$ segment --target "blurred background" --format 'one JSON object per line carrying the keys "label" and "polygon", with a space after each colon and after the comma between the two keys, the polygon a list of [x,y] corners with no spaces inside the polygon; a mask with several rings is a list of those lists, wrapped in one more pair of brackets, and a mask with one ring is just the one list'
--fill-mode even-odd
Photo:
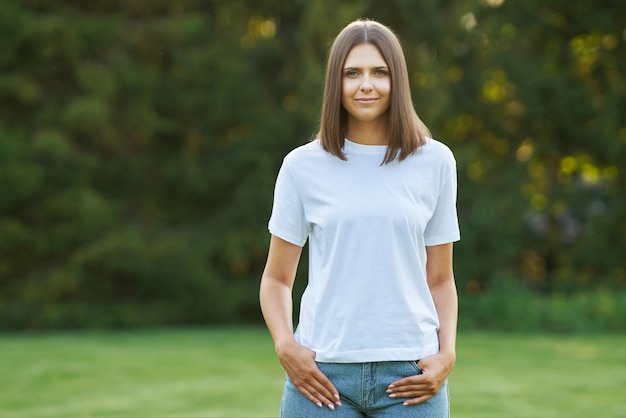
{"label": "blurred background", "polygon": [[[275,177],[285,153],[309,140],[316,131],[320,111],[326,53],[338,31],[358,17],[370,17],[392,27],[404,45],[416,110],[437,139],[449,145],[457,157],[459,184],[458,207],[463,238],[455,247],[455,271],[460,297],[460,329],[566,332],[624,330],[626,306],[625,144],[626,2],[603,0],[431,0],[343,1],[213,0],[0,0],[0,330],[88,329],[262,323],[257,292],[269,240],[267,229]],[[300,268],[297,293],[306,285],[306,258]]]}

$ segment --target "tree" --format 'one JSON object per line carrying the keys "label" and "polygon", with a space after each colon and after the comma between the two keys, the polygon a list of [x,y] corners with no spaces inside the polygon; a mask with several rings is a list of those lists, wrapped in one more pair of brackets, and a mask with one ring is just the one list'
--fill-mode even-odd
{"label": "tree", "polygon": [[257,285],[266,255],[273,183],[283,155],[311,138],[317,127],[327,49],[337,32],[356,17],[372,17],[392,27],[404,44],[417,109],[436,137],[451,146],[457,158],[459,175],[459,209],[463,238],[457,249],[456,267],[460,290],[472,293],[491,289],[499,282],[517,280],[545,292],[624,284],[624,88],[624,40],[616,17],[625,7],[617,2],[595,2],[467,0],[309,2],[164,0],[103,1],[49,0],[0,1],[0,321],[1,328],[207,323],[259,320]]}

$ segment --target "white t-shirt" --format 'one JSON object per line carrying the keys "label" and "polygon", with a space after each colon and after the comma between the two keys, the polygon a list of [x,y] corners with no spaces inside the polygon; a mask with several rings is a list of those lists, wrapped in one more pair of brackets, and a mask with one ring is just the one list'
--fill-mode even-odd
{"label": "white t-shirt", "polygon": [[277,178],[269,230],[273,235],[302,247],[309,238],[309,273],[308,284],[302,297],[299,321],[295,335],[297,341],[316,352],[316,360],[322,362],[360,362],[416,360],[438,352],[438,317],[426,280],[426,254],[425,247],[457,241],[460,237],[456,208],[456,164],[451,150],[439,141],[430,139],[418,151],[404,160],[381,165],[387,146],[368,146],[345,140],[344,150],[347,162],[323,150],[318,139],[297,148],[286,156]]}

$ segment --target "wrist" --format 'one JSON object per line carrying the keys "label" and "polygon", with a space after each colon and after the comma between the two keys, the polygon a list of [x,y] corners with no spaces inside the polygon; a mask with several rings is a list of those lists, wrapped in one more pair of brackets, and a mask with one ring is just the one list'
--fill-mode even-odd
{"label": "wrist", "polygon": [[297,343],[293,337],[294,336],[286,336],[286,337],[279,339],[275,340],[275,344],[274,345],[276,353],[280,356],[283,353],[288,350],[292,347]]}
{"label": "wrist", "polygon": [[439,351],[439,355],[440,355],[445,358],[452,364],[454,364],[456,360],[456,353],[455,349],[451,348],[453,349],[443,349]]}

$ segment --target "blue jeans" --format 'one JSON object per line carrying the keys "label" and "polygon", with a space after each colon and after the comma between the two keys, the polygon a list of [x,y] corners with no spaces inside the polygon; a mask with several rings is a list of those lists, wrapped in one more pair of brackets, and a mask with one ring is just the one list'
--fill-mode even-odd
{"label": "blue jeans", "polygon": [[281,418],[296,418],[329,417],[342,418],[387,417],[400,418],[404,417],[421,418],[449,418],[449,399],[447,382],[434,397],[423,403],[416,405],[404,406],[403,402],[407,399],[392,399],[386,392],[388,385],[399,379],[422,373],[416,361],[396,361],[392,362],[356,363],[317,363],[322,372],[329,378],[340,394],[342,407],[336,406],[334,412],[326,407],[320,408],[301,394],[288,377],[286,377],[280,412]]}

